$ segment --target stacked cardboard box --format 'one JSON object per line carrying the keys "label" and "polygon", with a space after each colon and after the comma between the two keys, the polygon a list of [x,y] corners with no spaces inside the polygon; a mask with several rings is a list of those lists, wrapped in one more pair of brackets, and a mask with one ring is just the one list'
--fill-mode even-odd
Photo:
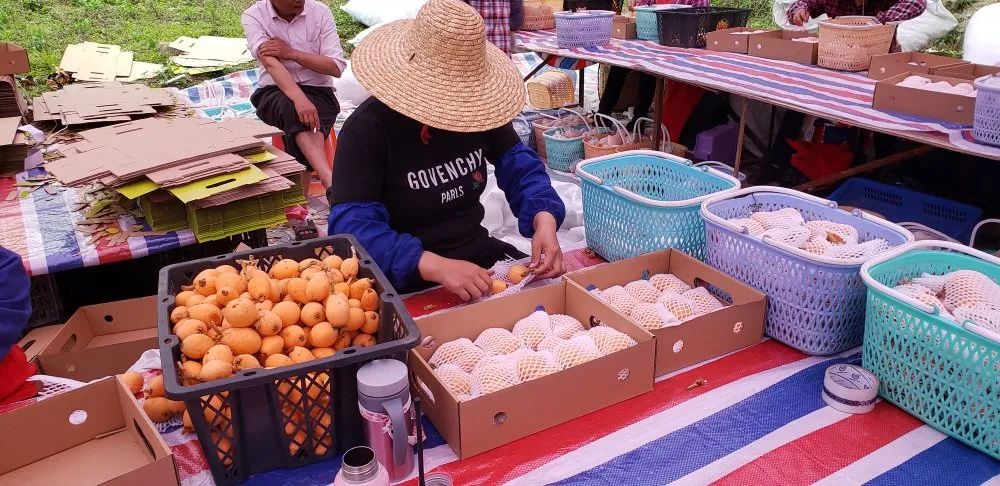
{"label": "stacked cardboard box", "polygon": [[99,82],[104,81],[134,81],[139,79],[152,78],[165,70],[164,66],[159,64],[134,61],[134,54],[129,51],[124,51],[117,45],[84,42],[79,44],[68,45],[60,62],[59,69],[72,74],[73,78],[79,81]]}
{"label": "stacked cardboard box", "polygon": [[0,176],[5,176],[14,174],[23,170],[24,162],[28,152],[28,145],[25,135],[17,130],[22,118],[18,116],[13,117],[0,118]]}
{"label": "stacked cardboard box", "polygon": [[26,101],[20,92],[16,81],[12,75],[0,75],[0,118],[13,117],[22,117],[26,109]]}
{"label": "stacked cardboard box", "polygon": [[33,99],[33,121],[55,121],[67,126],[126,121],[156,114],[158,108],[164,108],[175,105],[175,100],[166,90],[150,88],[141,84],[131,84],[125,85],[115,81],[100,83],[84,83],[67,85],[61,90],[49,92]]}

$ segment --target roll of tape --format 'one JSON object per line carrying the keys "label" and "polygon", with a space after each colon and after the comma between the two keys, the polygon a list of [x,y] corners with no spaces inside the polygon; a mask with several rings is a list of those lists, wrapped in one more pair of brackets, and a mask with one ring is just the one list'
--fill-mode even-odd
{"label": "roll of tape", "polygon": [[823,385],[822,398],[830,406],[841,411],[854,414],[866,413],[872,410],[876,403],[879,384],[877,377],[869,371],[858,366],[847,364],[839,364],[829,367],[826,371]]}

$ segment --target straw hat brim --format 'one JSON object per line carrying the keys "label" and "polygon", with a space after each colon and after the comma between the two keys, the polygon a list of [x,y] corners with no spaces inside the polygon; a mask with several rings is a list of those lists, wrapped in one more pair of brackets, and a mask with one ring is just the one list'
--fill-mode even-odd
{"label": "straw hat brim", "polygon": [[370,33],[352,54],[352,69],[360,84],[376,98],[397,112],[434,128],[458,132],[482,132],[503,126],[521,113],[525,102],[524,86],[520,75],[510,58],[494,45],[486,43],[484,68],[481,62],[467,62],[463,59],[443,57],[432,59],[413,54],[414,49],[408,45],[409,31],[415,21],[408,19],[394,22],[381,27]]}

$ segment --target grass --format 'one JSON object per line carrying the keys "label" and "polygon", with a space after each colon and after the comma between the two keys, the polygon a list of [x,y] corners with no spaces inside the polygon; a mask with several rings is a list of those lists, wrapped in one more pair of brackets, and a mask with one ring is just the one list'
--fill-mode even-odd
{"label": "grass", "polygon": [[[180,36],[197,37],[203,35],[243,37],[240,14],[253,0],[0,0],[0,40],[10,40],[28,49],[32,68],[28,82],[35,84],[26,88],[28,94],[35,95],[47,89],[44,80],[55,72],[67,44],[85,41],[120,45],[124,50],[134,51],[136,61],[168,64],[169,59],[159,48],[160,43],[168,43]],[[338,8],[346,0],[327,0],[336,17],[342,40],[350,39],[364,28]],[[177,81],[176,85],[185,85],[250,66],[229,67],[227,71],[210,73]],[[167,73],[148,84],[160,85],[175,75]]]}

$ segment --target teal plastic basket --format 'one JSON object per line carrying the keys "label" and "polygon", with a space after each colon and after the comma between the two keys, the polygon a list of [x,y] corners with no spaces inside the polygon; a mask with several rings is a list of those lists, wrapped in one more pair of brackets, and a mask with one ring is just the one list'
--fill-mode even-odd
{"label": "teal plastic basket", "polygon": [[876,374],[880,381],[879,395],[945,433],[995,458],[1000,460],[1000,336],[970,322],[959,324],[941,316],[935,308],[891,289],[902,280],[926,273],[938,275],[961,269],[976,270],[1000,282],[1000,259],[956,243],[940,241],[921,241],[903,246],[867,262],[860,271],[868,288],[867,311],[863,350],[863,366]]}
{"label": "teal plastic basket", "polygon": [[635,7],[637,39],[657,42],[659,39],[659,31],[656,12],[659,10],[670,10],[682,8],[691,8],[691,5],[675,4],[660,4],[656,5],[644,6]]}
{"label": "teal plastic basket", "polygon": [[564,128],[568,128],[588,130],[591,128],[587,125],[576,125],[578,126],[554,128],[546,131],[542,134],[545,142],[547,164],[551,169],[562,172],[571,172],[573,168],[578,162],[584,158],[584,149],[583,140],[585,135],[569,139],[559,138],[555,138],[555,133]]}
{"label": "teal plastic basket", "polygon": [[576,173],[581,177],[585,230],[588,246],[610,262],[640,255],[667,248],[676,248],[697,258],[705,259],[705,227],[698,210],[702,202],[711,195],[738,190],[740,184],[736,179],[717,170],[706,167],[694,167],[691,161],[662,152],[646,150],[637,150],[585,160],[578,165]]}

